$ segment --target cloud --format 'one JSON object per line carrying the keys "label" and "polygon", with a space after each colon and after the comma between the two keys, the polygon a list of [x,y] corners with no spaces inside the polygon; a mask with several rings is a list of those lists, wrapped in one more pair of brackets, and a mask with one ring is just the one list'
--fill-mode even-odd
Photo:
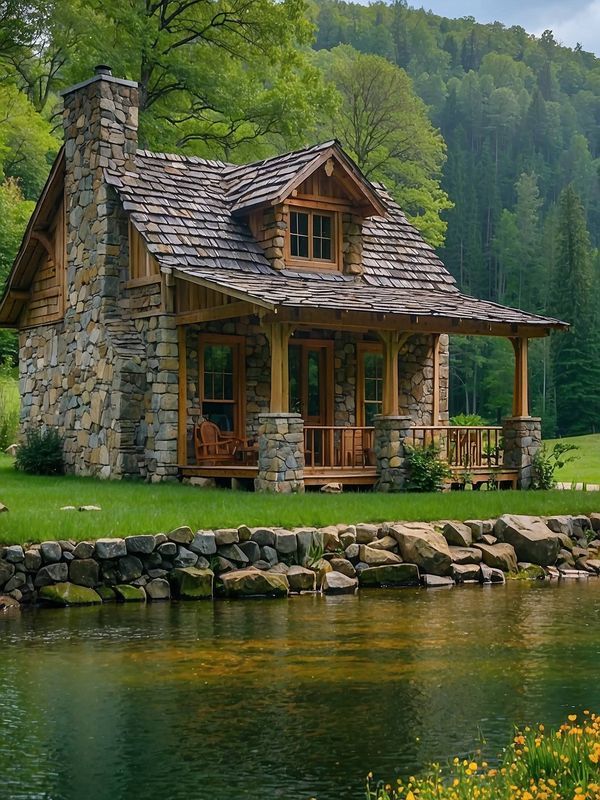
{"label": "cloud", "polygon": [[[546,28],[552,29],[557,40],[568,46],[574,47],[577,42],[581,43],[584,50],[600,53],[600,0],[593,0],[584,4],[577,4],[579,8],[571,9],[570,13],[563,13],[559,16],[549,16],[548,24],[541,28],[537,27],[533,32],[538,34]],[[570,9],[563,9],[564,12]]]}

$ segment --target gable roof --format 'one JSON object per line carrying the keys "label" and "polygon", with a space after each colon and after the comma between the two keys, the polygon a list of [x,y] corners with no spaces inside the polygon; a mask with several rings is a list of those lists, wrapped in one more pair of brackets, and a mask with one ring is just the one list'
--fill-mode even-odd
{"label": "gable roof", "polygon": [[[137,151],[134,172],[105,169],[105,179],[118,193],[125,210],[163,271],[174,273],[180,279],[202,283],[265,308],[352,310],[394,316],[426,316],[455,321],[466,320],[507,326],[507,335],[519,325],[545,332],[548,328],[567,327],[563,322],[464,296],[431,246],[425,242],[382,186],[369,183],[335,141],[243,166],[193,157]],[[363,221],[363,275],[359,278],[338,273],[316,273],[273,269],[257,241],[253,237],[242,211],[278,202],[298,184],[333,156],[375,212]],[[14,285],[21,289],[26,272],[26,238],[13,268],[6,293],[0,302],[0,325],[14,324],[19,317],[10,311],[7,292]],[[45,189],[29,226],[35,225],[47,202]],[[60,175],[59,158],[47,185],[53,185]]]}

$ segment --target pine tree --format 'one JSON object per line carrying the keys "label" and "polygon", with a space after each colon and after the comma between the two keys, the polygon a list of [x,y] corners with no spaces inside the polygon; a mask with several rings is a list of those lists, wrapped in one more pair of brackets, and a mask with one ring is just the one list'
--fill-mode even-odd
{"label": "pine tree", "polygon": [[595,276],[583,206],[573,187],[569,186],[562,192],[559,202],[556,254],[554,274],[553,310],[556,316],[571,324],[571,331],[566,334],[553,334],[552,357],[553,375],[556,394],[556,411],[558,431],[561,435],[591,432],[600,428],[600,332],[596,299],[594,291]]}

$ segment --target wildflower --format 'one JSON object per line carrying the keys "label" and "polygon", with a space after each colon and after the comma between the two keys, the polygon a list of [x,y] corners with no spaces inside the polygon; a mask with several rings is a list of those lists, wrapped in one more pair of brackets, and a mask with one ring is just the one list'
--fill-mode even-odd
{"label": "wildflower", "polygon": [[576,713],[571,715],[568,715],[568,719],[571,723],[572,722],[576,721],[577,717]]}

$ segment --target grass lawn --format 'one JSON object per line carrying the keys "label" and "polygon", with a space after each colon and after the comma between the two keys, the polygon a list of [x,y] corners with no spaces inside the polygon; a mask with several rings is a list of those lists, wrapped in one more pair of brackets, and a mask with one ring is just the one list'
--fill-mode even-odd
{"label": "grass lawn", "polygon": [[568,464],[561,470],[557,472],[557,479],[562,482],[582,482],[596,484],[600,484],[600,434],[571,437],[545,442],[550,447],[558,441],[569,444],[575,444],[579,450],[569,454],[576,456],[576,460]]}
{"label": "grass lawn", "polygon": [[[232,527],[242,524],[291,527],[298,526],[322,526],[335,523],[378,522],[386,520],[421,520],[487,518],[509,512],[532,514],[583,513],[600,510],[600,494],[577,492],[463,492],[423,495],[415,494],[385,495],[373,493],[346,493],[342,495],[322,495],[318,493],[290,496],[258,494],[225,490],[206,490],[175,484],[151,485],[141,483],[100,481],[88,478],[26,476],[15,471],[9,458],[0,455],[0,500],[10,511],[0,515],[0,542],[11,543],[40,541],[52,538],[82,539],[165,531],[187,523],[194,529]],[[85,513],[60,511],[61,505],[99,505],[103,511]]]}

